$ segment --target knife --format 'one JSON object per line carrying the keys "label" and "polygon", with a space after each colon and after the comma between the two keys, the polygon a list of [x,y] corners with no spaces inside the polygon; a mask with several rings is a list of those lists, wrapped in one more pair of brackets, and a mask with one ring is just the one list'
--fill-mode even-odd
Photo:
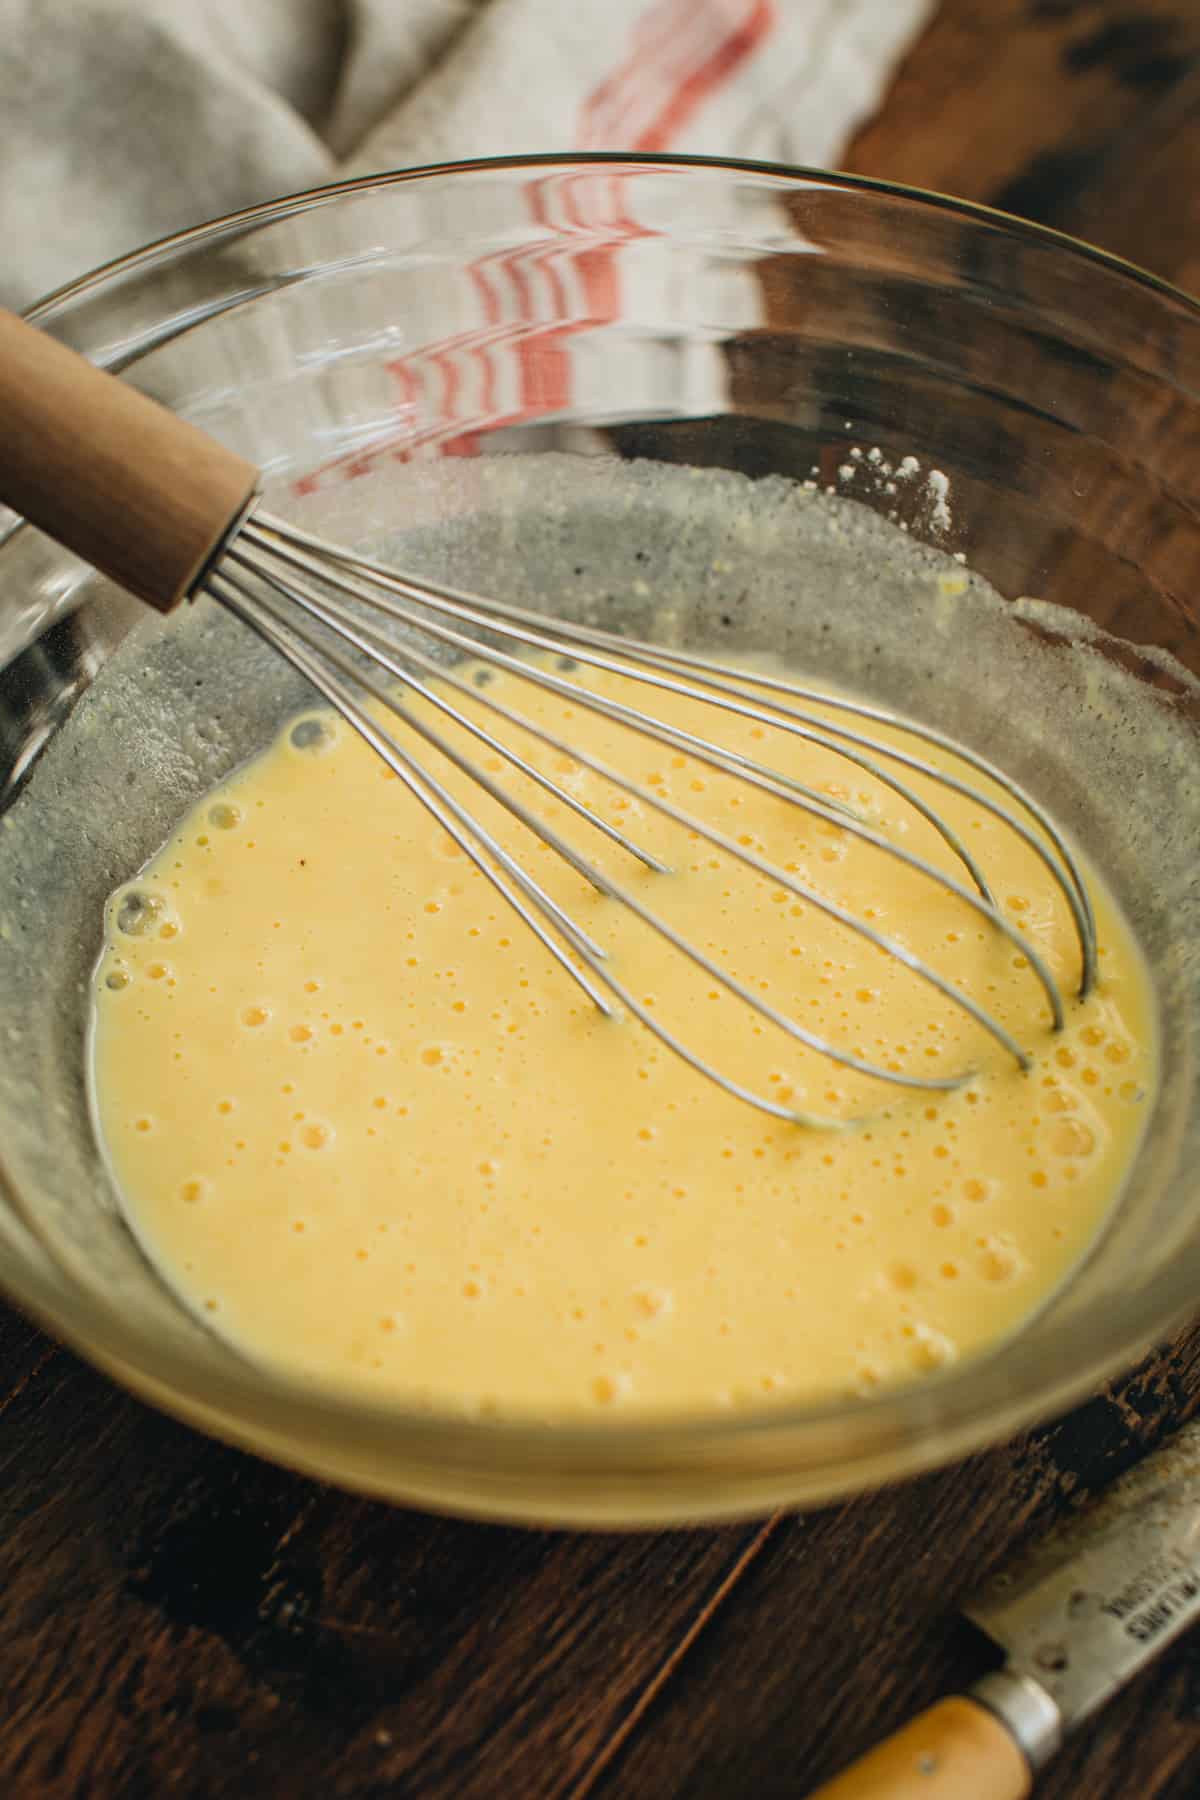
{"label": "knife", "polygon": [[1031,1793],[1035,1773],[1055,1754],[1065,1735],[1089,1719],[1118,1689],[1200,1616],[1200,1426],[1199,1422],[1182,1429],[1112,1485],[1099,1500],[1061,1524],[1013,1566],[995,1575],[966,1606],[964,1613],[1006,1653],[1005,1665],[962,1694],[937,1703],[814,1794],[811,1800],[1022,1800]]}

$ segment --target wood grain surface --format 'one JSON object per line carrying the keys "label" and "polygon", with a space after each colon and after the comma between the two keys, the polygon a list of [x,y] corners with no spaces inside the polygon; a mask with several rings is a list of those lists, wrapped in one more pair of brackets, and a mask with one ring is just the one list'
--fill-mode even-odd
{"label": "wood grain surface", "polygon": [[[213,1444],[142,1407],[18,1318],[0,1310],[0,1791],[16,1800],[68,1797],[345,1797],[622,1796],[622,1800],[801,1795],[907,1716],[990,1666],[990,1650],[955,1614],[956,1604],[997,1561],[1115,1475],[1195,1410],[1200,1394],[1200,1331],[1191,1331],[1066,1419],[953,1469],[814,1514],[713,1531],[629,1537],[530,1532],[457,1524],[346,1497]],[[1074,231],[1200,291],[1200,5],[1187,0],[945,0],[879,113],[850,146],[845,166],[988,201]],[[1066,1749],[1036,1787],[1037,1800],[1193,1800],[1200,1792],[1200,1632],[1175,1644]]]}

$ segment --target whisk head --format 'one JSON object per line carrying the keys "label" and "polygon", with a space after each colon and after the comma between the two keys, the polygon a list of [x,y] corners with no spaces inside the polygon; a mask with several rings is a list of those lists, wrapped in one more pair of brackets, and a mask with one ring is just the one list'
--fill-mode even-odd
{"label": "whisk head", "polygon": [[[836,1130],[853,1121],[802,1110],[780,1094],[746,1083],[667,1024],[595,937],[438,770],[454,769],[561,859],[595,891],[665,938],[713,987],[744,1005],[758,1023],[855,1074],[935,1095],[962,1086],[974,1070],[925,1076],[814,1031],[671,922],[655,904],[653,880],[671,868],[630,831],[590,806],[533,756],[534,743],[566,769],[581,766],[617,792],[762,878],[798,912],[813,907],[897,963],[980,1027],[1023,1070],[1029,1052],[992,1010],[893,933],[737,835],[527,713],[488,683],[488,674],[506,672],[546,694],[790,808],[822,828],[858,841],[893,867],[902,866],[955,902],[1007,946],[1035,989],[1053,1030],[1065,1023],[1065,997],[1046,957],[1001,907],[968,843],[929,794],[955,795],[1011,832],[1037,860],[1065,904],[1078,949],[1078,993],[1086,996],[1097,978],[1095,914],[1076,857],[1045,809],[1002,770],[935,729],[865,702],[802,685],[776,672],[737,666],[408,577],[253,509],[200,586],[293,664],[402,781],[598,1010],[609,1016],[624,1008],[675,1054],[727,1093],[779,1119]],[[709,709],[714,725],[738,721],[762,738],[778,733],[832,755],[877,783],[937,835],[950,868],[928,859],[843,798],[668,716],[679,701]],[[538,791],[630,858],[630,880],[613,873],[516,792]],[[588,685],[588,678],[620,678],[616,694]]]}

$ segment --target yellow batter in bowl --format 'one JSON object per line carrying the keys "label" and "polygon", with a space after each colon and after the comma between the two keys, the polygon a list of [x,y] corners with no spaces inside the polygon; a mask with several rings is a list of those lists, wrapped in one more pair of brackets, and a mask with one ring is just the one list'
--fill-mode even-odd
{"label": "yellow batter in bowl", "polygon": [[[869,1058],[919,1074],[973,1073],[952,1095],[929,1095],[850,1073],[761,1025],[632,918],[594,892],[447,766],[438,770],[607,949],[643,1001],[702,1052],[786,1102],[848,1122],[837,1132],[786,1125],[718,1092],[633,1021],[599,1016],[433,821],[345,725],[309,716],[195,808],[141,878],[113,898],[96,986],[93,1087],[103,1138],[133,1229],[174,1290],[251,1359],[413,1403],[477,1414],[565,1417],[618,1409],[685,1413],[863,1393],[982,1351],[1019,1326],[1079,1262],[1111,1210],[1132,1162],[1158,1074],[1151,988],[1132,934],[1095,870],[1085,869],[1098,915],[1101,983],[1058,1033],[1026,960],[951,894],[851,835],[507,675],[495,678],[526,714],[690,809],[907,944],[1003,1020],[1034,1060],[1025,1074],[971,1020],[869,943],[570,760],[523,742],[521,751],[673,867],[668,877],[646,872],[593,833],[587,852],[784,1011]],[[1006,912],[1036,944],[1068,996],[1079,986],[1079,949],[1064,901],[1033,853],[988,812],[927,782],[925,793],[972,846]],[[902,798],[828,750],[734,719],[722,739],[850,805],[907,848],[953,870],[946,846]],[[711,713],[678,696],[654,706],[681,727],[713,736]],[[521,797],[583,843],[587,831],[517,777]],[[617,694],[618,679],[594,672],[578,678]]]}

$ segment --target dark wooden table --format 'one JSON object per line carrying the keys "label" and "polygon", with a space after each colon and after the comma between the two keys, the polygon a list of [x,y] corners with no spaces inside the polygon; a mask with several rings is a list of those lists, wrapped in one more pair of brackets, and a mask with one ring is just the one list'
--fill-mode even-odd
{"label": "dark wooden table", "polygon": [[[963,1466],[815,1514],[711,1531],[631,1537],[534,1533],[442,1521],[350,1498],[212,1444],[143,1408],[11,1313],[0,1312],[0,1792],[16,1797],[261,1796],[745,1796],[798,1795],[910,1712],[984,1667],[983,1647],[955,1617],[955,1603],[992,1564],[1195,1412],[1200,1395],[1200,1330],[1187,1334],[1065,1420]],[[947,0],[904,66],[882,111],[849,148],[848,167],[976,197],[1081,234],[1200,290],[1200,7],[1195,0]],[[1200,1794],[1200,1632],[1170,1650],[1065,1751],[1038,1787],[1039,1800],[1179,1800]]]}

